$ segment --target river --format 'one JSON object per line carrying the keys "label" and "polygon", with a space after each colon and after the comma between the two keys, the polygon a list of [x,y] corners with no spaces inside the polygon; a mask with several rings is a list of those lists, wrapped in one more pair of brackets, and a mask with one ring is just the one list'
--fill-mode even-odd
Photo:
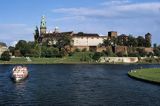
{"label": "river", "polygon": [[0,65],[0,105],[13,105],[11,106],[18,105],[35,106],[39,105],[46,106],[50,105],[55,106],[160,106],[160,86],[132,79],[127,76],[127,72],[133,69],[136,69],[141,67],[146,68],[156,67],[160,67],[160,65],[66,65],[60,64],[58,65],[26,65],[29,69],[29,77],[24,81],[20,83],[14,83],[10,78],[10,72],[15,65]]}

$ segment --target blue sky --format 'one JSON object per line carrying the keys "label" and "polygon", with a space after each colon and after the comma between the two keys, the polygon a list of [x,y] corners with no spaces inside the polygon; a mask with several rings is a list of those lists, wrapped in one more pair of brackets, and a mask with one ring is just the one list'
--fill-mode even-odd
{"label": "blue sky", "polygon": [[89,33],[98,33],[102,35],[107,35],[107,31],[118,31],[119,34],[132,34],[136,36],[140,35],[144,35],[148,32],[152,33],[152,38],[153,43],[157,43],[160,44],[160,0],[1,0],[0,13],[0,41],[5,42],[9,45],[13,44],[17,41],[21,39],[29,40],[33,41],[33,35],[36,25],[39,26],[40,24],[41,15],[45,15],[47,19],[47,29],[53,31],[55,27],[59,27],[60,31],[70,31],[79,32],[81,31]]}

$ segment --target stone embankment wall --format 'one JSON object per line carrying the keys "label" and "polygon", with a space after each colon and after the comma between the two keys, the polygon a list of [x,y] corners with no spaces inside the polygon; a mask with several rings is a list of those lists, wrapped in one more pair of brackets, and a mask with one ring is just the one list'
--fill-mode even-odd
{"label": "stone embankment wall", "polygon": [[134,63],[138,62],[138,58],[136,57],[101,57],[100,60],[101,63]]}

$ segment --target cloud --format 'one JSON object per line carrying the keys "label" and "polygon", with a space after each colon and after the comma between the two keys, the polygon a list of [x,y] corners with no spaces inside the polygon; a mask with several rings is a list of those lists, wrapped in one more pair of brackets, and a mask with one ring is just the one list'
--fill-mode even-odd
{"label": "cloud", "polygon": [[[143,17],[143,16],[146,17],[146,16],[151,17],[160,14],[159,10],[160,8],[160,4],[159,2],[147,3],[137,3],[127,4],[125,4],[129,2],[129,1],[124,0],[121,4],[122,5],[117,5],[107,6],[102,6],[98,8],[87,8],[83,7],[79,8],[60,8],[52,10],[52,12],[57,13],[58,13],[71,16],[77,16],[90,17],[95,18],[93,17],[108,18],[116,18],[114,17],[122,18],[128,17],[126,18],[133,18],[138,16]],[[110,1],[113,3],[120,4],[120,1]]]}
{"label": "cloud", "polygon": [[19,41],[14,41],[9,44],[14,47],[15,47],[15,46],[18,42]]}
{"label": "cloud", "polygon": [[28,26],[25,24],[0,24],[0,41],[6,42],[8,42],[6,43],[10,45],[12,42],[17,41],[21,39],[29,40],[33,39],[33,32],[34,30],[32,29],[35,29]]}
{"label": "cloud", "polygon": [[[60,22],[56,22],[63,24],[61,25],[64,29],[64,26],[68,28],[80,31],[93,32],[106,34],[108,32],[106,31],[114,30],[120,32],[118,33],[123,33],[137,35],[143,35],[147,33],[148,32],[152,33],[153,35],[154,42],[158,42],[158,39],[160,39],[159,35],[160,31],[159,32],[160,23],[159,25],[160,19],[160,2],[133,2],[133,0],[106,0],[107,2],[100,3],[95,7],[83,7],[61,8],[53,9],[52,12],[56,14],[61,14],[59,15],[64,17],[62,18],[61,18]],[[83,21],[78,17],[83,17]],[[73,18],[70,17],[75,17]]]}
{"label": "cloud", "polygon": [[99,5],[106,6],[110,6],[117,5],[121,5],[131,3],[131,1],[129,0],[111,0],[104,2]]}

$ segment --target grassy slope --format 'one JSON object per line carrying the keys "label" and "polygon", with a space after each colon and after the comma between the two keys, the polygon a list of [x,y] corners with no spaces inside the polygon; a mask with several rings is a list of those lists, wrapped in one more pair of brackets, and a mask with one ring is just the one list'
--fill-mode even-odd
{"label": "grassy slope", "polygon": [[84,52],[86,53],[82,52],[78,52],[76,53],[72,56],[68,56],[61,58],[31,58],[32,61],[30,62],[29,63],[25,57],[19,58],[14,58],[10,60],[12,61],[6,62],[0,60],[0,64],[48,64],[63,63],[84,63],[86,62],[81,62],[80,59],[84,53],[85,54],[90,53],[88,52]]}
{"label": "grassy slope", "polygon": [[127,73],[132,77],[134,77],[140,79],[149,81],[153,82],[160,83],[160,69],[156,68],[152,69],[147,69],[135,70],[131,72]]}

